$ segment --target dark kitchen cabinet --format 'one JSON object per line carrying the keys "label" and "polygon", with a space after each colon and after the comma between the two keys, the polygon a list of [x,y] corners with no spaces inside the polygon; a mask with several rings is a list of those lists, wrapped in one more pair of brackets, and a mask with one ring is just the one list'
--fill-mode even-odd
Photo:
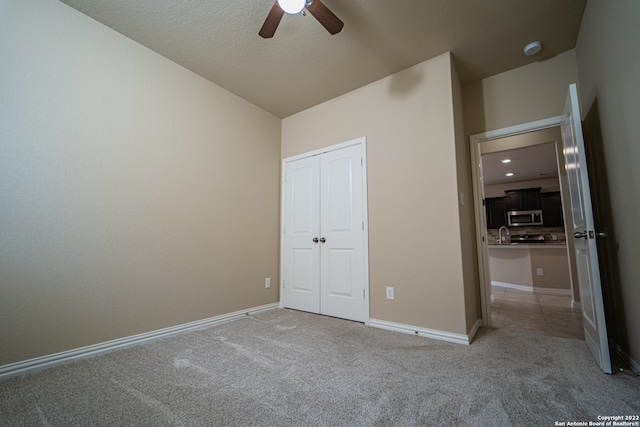
{"label": "dark kitchen cabinet", "polygon": [[516,211],[537,210],[541,209],[541,201],[540,188],[530,188],[532,189],[511,190],[506,192],[506,209],[509,211]]}
{"label": "dark kitchen cabinet", "polygon": [[545,227],[557,227],[564,226],[562,204],[560,192],[541,193],[543,217],[543,222]]}
{"label": "dark kitchen cabinet", "polygon": [[506,206],[506,197],[497,197],[495,198],[489,198],[485,199],[486,211],[487,229],[496,229],[507,225]]}

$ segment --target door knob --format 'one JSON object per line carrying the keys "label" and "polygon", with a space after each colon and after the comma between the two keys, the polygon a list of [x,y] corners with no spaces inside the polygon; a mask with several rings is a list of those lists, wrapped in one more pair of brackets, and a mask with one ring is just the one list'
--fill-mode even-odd
{"label": "door knob", "polygon": [[575,232],[574,234],[574,238],[578,239],[581,238],[588,238],[588,233],[585,231],[581,232]]}
{"label": "door knob", "polygon": [[316,237],[315,237],[311,240],[315,243],[318,243],[319,239]]}
{"label": "door knob", "polygon": [[323,237],[318,240],[322,243],[325,243],[326,241],[327,240]]}
{"label": "door knob", "polygon": [[608,237],[608,233],[604,232],[597,232],[596,235],[596,237],[604,238]]}

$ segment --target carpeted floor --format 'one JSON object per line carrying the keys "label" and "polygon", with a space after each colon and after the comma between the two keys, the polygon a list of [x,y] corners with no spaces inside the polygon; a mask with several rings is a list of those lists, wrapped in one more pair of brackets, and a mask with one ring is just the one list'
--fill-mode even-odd
{"label": "carpeted floor", "polygon": [[597,368],[583,341],[567,338],[548,337],[509,329],[482,329],[470,347],[367,327],[362,324],[289,310],[275,309],[203,329],[0,381],[0,426],[244,426],[411,426],[416,425],[523,426],[554,426],[556,421],[596,421],[599,415],[640,415],[640,379],[622,374],[607,376]]}

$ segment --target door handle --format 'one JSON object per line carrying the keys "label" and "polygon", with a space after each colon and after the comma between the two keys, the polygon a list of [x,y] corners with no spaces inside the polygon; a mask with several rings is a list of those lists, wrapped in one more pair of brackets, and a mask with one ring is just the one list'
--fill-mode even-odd
{"label": "door handle", "polygon": [[311,240],[315,243],[318,243],[319,239],[316,237],[315,237]]}
{"label": "door handle", "polygon": [[584,231],[582,232],[575,232],[573,237],[577,239],[582,238],[590,238],[592,239],[596,237],[603,238],[607,238],[608,234],[605,232]]}
{"label": "door handle", "polygon": [[588,238],[588,234],[587,231],[582,231],[584,232],[575,232],[574,234],[574,238],[578,239],[582,238],[586,239]]}
{"label": "door handle", "polygon": [[327,240],[323,237],[318,240],[322,243],[325,243],[326,241]]}

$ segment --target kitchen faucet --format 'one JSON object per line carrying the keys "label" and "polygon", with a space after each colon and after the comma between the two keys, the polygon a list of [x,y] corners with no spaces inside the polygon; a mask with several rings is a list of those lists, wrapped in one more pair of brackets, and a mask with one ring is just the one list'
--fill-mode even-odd
{"label": "kitchen faucet", "polygon": [[498,244],[503,244],[503,239],[502,234],[503,228],[506,232],[506,236],[507,235],[511,236],[510,235],[508,228],[505,226],[501,226],[499,229],[499,240]]}

